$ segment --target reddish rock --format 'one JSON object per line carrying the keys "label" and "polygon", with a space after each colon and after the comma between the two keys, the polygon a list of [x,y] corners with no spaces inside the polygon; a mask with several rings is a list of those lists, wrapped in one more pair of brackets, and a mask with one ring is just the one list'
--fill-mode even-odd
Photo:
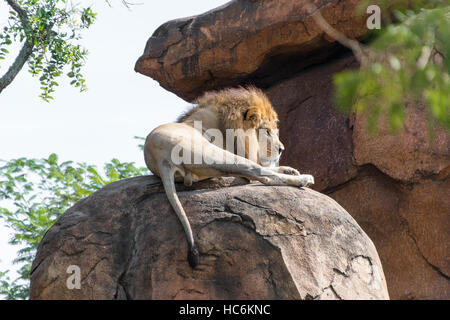
{"label": "reddish rock", "polygon": [[[135,70],[156,80],[166,89],[189,101],[194,99],[206,90],[250,82],[262,87],[277,80],[333,55],[339,48],[332,39],[325,36],[323,31],[316,26],[305,6],[311,0],[236,0],[201,15],[170,21],[159,27],[148,41],[143,54],[136,63]],[[330,24],[351,38],[360,37],[367,33],[364,19],[356,19],[354,9],[359,0],[314,0],[315,4]],[[292,58],[288,67],[285,63],[294,56],[296,64]]]}
{"label": "reddish rock", "polygon": [[[404,219],[408,226],[408,232],[414,238],[418,249],[423,257],[434,269],[439,274],[448,281],[447,294],[447,298],[450,296],[450,255],[450,169],[445,173],[441,174],[442,178],[436,177],[424,180],[420,183],[416,183],[404,188],[404,196],[399,208],[399,214]],[[445,294],[441,296],[445,299]]]}
{"label": "reddish rock", "polygon": [[437,126],[434,127],[433,136],[431,139],[427,126],[427,109],[422,105],[409,106],[406,110],[406,118],[403,129],[398,132],[394,132],[390,129],[388,121],[379,121],[376,134],[371,134],[367,129],[366,116],[357,114],[353,133],[354,155],[357,165],[372,164],[392,178],[406,182],[418,181],[423,176],[437,175],[444,169],[450,167],[450,133],[446,130]]}
{"label": "reddish rock", "polygon": [[282,164],[294,167],[305,173],[312,174],[315,178],[314,189],[319,191],[339,185],[355,177],[357,173],[357,168],[352,161],[352,131],[348,124],[348,119],[335,108],[334,104],[332,75],[342,70],[357,67],[357,64],[352,56],[344,55],[331,60],[317,67],[306,70],[297,76],[270,87],[267,91],[269,97],[279,116],[280,122],[280,137],[288,151],[283,154],[281,160]]}
{"label": "reddish rock", "polygon": [[369,166],[364,169],[358,177],[337,190],[328,194],[350,212],[376,245],[385,273],[390,295],[396,299],[446,299],[450,298],[449,265],[449,223],[450,201],[448,196],[450,192],[448,176],[444,181],[428,181],[408,187],[388,177],[373,167]]}
{"label": "reddish rock", "polygon": [[[450,134],[438,126],[434,127],[433,138],[428,135],[426,110],[423,105],[410,105],[406,110],[407,117],[403,129],[395,133],[390,129],[387,121],[380,121],[376,134],[369,133],[366,126],[366,119],[364,115],[356,115],[353,136],[355,162],[359,165],[371,164],[393,179],[383,178],[389,182],[390,188],[371,182],[353,181],[340,190],[330,195],[348,210],[363,227],[377,245],[386,273],[391,295],[396,298],[433,299],[448,299],[450,295],[450,231],[450,178]],[[394,230],[386,229],[387,225],[396,226]],[[371,231],[375,229],[382,230],[382,234]],[[377,202],[384,207],[377,207]]]}

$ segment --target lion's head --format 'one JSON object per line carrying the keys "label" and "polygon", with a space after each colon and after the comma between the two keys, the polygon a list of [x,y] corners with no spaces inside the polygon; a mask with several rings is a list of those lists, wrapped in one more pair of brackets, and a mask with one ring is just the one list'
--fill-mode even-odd
{"label": "lion's head", "polygon": [[267,96],[258,88],[252,86],[244,88],[242,87],[207,92],[196,101],[196,106],[178,119],[178,122],[190,123],[192,124],[196,121],[202,121],[203,129],[218,128],[222,133],[225,141],[230,129],[233,133],[234,142],[232,148],[228,144],[225,148],[234,153],[256,162],[261,165],[268,167],[277,165],[284,147],[279,139],[278,128],[278,117]]}

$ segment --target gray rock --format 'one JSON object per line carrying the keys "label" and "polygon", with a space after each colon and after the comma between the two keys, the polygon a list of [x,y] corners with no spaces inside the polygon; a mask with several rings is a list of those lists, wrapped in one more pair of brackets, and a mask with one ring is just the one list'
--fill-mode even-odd
{"label": "gray rock", "polygon": [[[190,220],[200,251],[200,266],[191,270],[186,260],[187,246],[182,227],[167,200],[158,178],[152,175],[124,180],[108,185],[73,206],[48,230],[39,247],[31,272],[31,299],[389,299],[385,279],[378,255],[372,242],[348,213],[331,198],[307,188],[264,186],[258,183],[247,184],[243,179],[227,178],[198,183],[189,188],[178,185],[180,199]],[[67,282],[72,275],[66,271],[70,265],[79,266],[81,275],[80,289],[68,289]]]}

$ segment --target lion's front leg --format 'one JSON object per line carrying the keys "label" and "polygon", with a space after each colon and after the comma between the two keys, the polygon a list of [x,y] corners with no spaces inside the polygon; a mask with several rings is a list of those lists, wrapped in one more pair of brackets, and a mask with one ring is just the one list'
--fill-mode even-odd
{"label": "lion's front leg", "polygon": [[259,181],[267,185],[288,185],[300,187],[305,187],[314,184],[314,178],[312,175],[304,174],[294,175],[290,175],[284,174],[276,173],[268,176],[262,175]]}
{"label": "lion's front leg", "polygon": [[305,174],[301,174],[297,176],[294,177],[298,177],[300,185],[301,186],[309,186],[315,183],[314,178],[312,175]]}
{"label": "lion's front leg", "polygon": [[247,176],[264,184],[269,185],[287,185],[301,187],[305,187],[314,184],[314,176],[306,174],[301,174],[296,170],[291,168],[295,174],[286,174],[277,172],[277,168],[271,168],[263,167],[253,162],[249,167],[243,166],[243,171],[244,175],[240,176]]}

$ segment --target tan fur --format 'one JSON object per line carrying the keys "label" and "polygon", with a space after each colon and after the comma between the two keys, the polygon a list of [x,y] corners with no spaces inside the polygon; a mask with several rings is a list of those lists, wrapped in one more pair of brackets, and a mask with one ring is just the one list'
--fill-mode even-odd
{"label": "tan fur", "polygon": [[[246,137],[245,146],[245,158],[246,158],[261,164],[256,153],[260,150],[255,148],[253,154],[250,154],[251,149],[249,145],[257,143],[259,133],[257,129],[264,128],[272,132],[277,141],[270,140],[270,143],[278,144],[280,148],[284,148],[278,137],[278,116],[264,92],[256,87],[250,86],[246,88],[241,87],[207,92],[195,101],[197,105],[178,118],[177,123],[185,123],[193,126],[194,121],[202,121],[203,129],[216,128],[220,130],[225,138],[226,133],[226,129],[232,129],[253,130],[250,135]],[[268,146],[268,155],[271,156],[270,144]]]}
{"label": "tan fur", "polygon": [[[270,129],[277,129],[278,117],[269,100],[265,94],[261,90],[254,87],[245,88],[241,87],[239,88],[232,88],[219,91],[211,91],[206,93],[195,101],[197,106],[189,111],[179,122],[189,122],[195,114],[203,109],[212,109],[217,113],[220,122],[225,128],[232,129],[244,129],[244,130],[257,128],[261,119],[264,123],[264,126]],[[246,112],[246,119],[243,117]]]}
{"label": "tan fur", "polygon": [[[214,177],[233,176],[240,176],[252,180],[256,180],[268,185],[288,185],[300,187],[314,183],[313,177],[309,175],[302,175],[293,168],[276,166],[279,156],[284,148],[278,137],[278,117],[266,95],[260,90],[254,87],[242,88],[242,87],[204,93],[197,101],[197,105],[178,119],[178,123],[171,123],[160,126],[153,130],[147,137],[144,150],[145,161],[149,169],[155,174],[161,177],[168,199],[181,222],[185,231],[189,245],[188,260],[192,268],[197,265],[199,252],[195,244],[193,234],[187,217],[176,194],[174,182],[176,177],[183,179],[185,184],[189,185],[194,182]],[[235,151],[231,153],[213,144],[200,132],[194,128],[194,121],[201,121],[203,130],[218,129],[224,136],[227,129],[240,129],[247,130],[245,135],[237,135],[236,140],[245,139],[245,156],[238,156]],[[179,148],[193,159],[197,156],[205,160],[201,163],[182,162],[178,164],[173,161],[172,151]],[[274,159],[270,153],[267,158],[259,153],[262,133],[264,134],[273,150],[277,150]],[[230,163],[224,163],[220,161],[225,156],[230,157],[234,160]]]}

